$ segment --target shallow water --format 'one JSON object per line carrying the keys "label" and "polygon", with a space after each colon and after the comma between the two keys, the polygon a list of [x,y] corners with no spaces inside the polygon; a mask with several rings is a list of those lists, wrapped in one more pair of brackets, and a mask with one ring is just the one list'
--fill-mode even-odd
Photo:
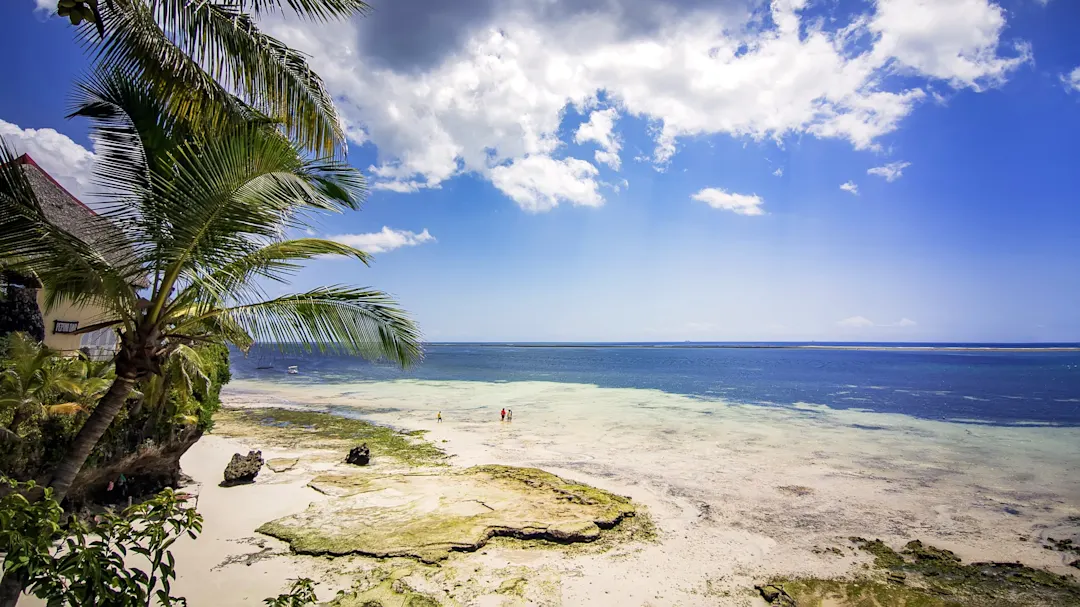
{"label": "shallow water", "polygon": [[[345,356],[283,356],[268,349],[257,350],[248,357],[234,355],[234,373],[237,378],[290,386],[338,384],[403,379],[497,382],[541,381],[618,388],[650,389],[712,401],[788,407],[801,403],[823,404],[833,409],[861,409],[938,420],[999,425],[1036,424],[1080,426],[1080,351],[970,351],[834,350],[652,346],[632,347],[526,347],[462,344],[428,346],[424,363],[406,371]],[[289,376],[285,371],[289,365],[298,365],[301,373]]]}

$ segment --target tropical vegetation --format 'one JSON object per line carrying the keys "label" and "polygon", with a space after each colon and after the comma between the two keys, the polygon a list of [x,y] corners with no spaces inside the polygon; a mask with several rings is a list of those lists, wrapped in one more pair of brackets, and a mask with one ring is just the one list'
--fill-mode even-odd
{"label": "tropical vegetation", "polygon": [[75,115],[90,118],[99,149],[94,176],[113,196],[86,228],[94,247],[49,220],[6,145],[0,151],[0,253],[12,270],[36,276],[47,288],[47,306],[65,302],[105,310],[102,320],[79,330],[115,329],[121,337],[113,381],[78,433],[66,457],[56,465],[50,485],[61,500],[92,451],[139,382],[161,373],[184,348],[199,344],[230,343],[244,350],[259,341],[337,350],[409,364],[421,356],[418,330],[386,294],[369,288],[326,286],[295,294],[268,296],[265,284],[285,281],[304,261],[319,256],[343,256],[367,263],[370,256],[345,244],[314,238],[290,238],[285,235],[304,228],[314,213],[357,209],[365,190],[360,172],[333,158],[310,158],[278,130],[260,120],[235,120],[216,129],[173,117],[152,86],[119,71],[101,73],[82,83]]}

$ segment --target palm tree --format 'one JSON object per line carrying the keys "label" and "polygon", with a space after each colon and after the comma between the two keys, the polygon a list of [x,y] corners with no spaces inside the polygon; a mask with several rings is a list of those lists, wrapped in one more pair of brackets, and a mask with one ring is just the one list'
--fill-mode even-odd
{"label": "palm tree", "polygon": [[283,233],[305,226],[312,213],[357,209],[365,187],[359,171],[334,159],[308,159],[298,145],[263,123],[234,122],[215,130],[178,119],[165,110],[169,100],[155,96],[156,88],[119,71],[93,77],[82,85],[75,115],[91,117],[99,154],[94,177],[112,195],[104,210],[86,226],[89,237],[82,241],[48,220],[6,145],[0,152],[0,254],[15,270],[36,275],[46,287],[46,306],[64,302],[106,310],[104,317],[81,332],[112,328],[119,332],[119,351],[115,360],[115,378],[77,435],[68,453],[55,469],[50,484],[58,501],[63,499],[90,452],[125,403],[137,382],[162,372],[165,362],[183,345],[227,342],[245,350],[258,341],[386,358],[404,366],[421,358],[419,330],[386,294],[369,288],[326,286],[300,293],[268,297],[264,285],[284,281],[306,260],[319,256],[342,256],[369,262],[368,254],[340,243],[314,238],[285,239]]}
{"label": "palm tree", "polygon": [[21,426],[38,412],[55,413],[71,413],[82,409],[78,403],[55,403],[54,400],[63,395],[80,396],[84,393],[84,384],[79,361],[62,361],[55,353],[21,333],[13,333],[8,338],[8,366],[0,374],[0,409],[11,411],[12,417],[6,428],[0,430],[5,439],[18,439]]}
{"label": "palm tree", "polygon": [[318,154],[328,156],[344,150],[343,132],[332,99],[318,75],[308,66],[306,56],[259,30],[255,18],[285,11],[305,19],[328,21],[366,13],[371,8],[362,0],[232,0],[228,2],[209,0],[59,0],[57,11],[79,26],[79,36],[104,68],[120,70],[154,84],[170,112],[184,119],[225,119],[231,113],[250,109],[284,125],[291,138]]}

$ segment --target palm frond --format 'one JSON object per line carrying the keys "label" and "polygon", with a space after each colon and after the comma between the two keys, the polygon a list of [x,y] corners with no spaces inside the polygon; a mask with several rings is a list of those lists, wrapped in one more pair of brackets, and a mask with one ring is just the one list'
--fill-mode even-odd
{"label": "palm frond", "polygon": [[236,0],[240,10],[258,15],[267,13],[280,12],[286,8],[291,9],[298,17],[321,21],[327,21],[335,19],[347,19],[353,15],[365,15],[372,10],[371,6],[362,0]]}
{"label": "palm frond", "polygon": [[303,238],[273,242],[206,274],[186,274],[181,277],[188,286],[169,307],[180,314],[196,315],[212,306],[225,306],[231,301],[252,301],[265,296],[259,283],[264,279],[283,283],[304,266],[300,262],[322,256],[352,257],[369,266],[372,260],[370,255],[353,247],[325,239]]}
{"label": "palm frond", "polygon": [[84,407],[78,403],[72,402],[46,406],[44,408],[47,413],[51,415],[73,415],[85,411]]}
{"label": "palm frond", "polygon": [[[289,295],[262,302],[219,309],[209,313],[205,317],[228,322],[240,327],[257,342],[272,343],[283,349],[298,348],[308,350],[337,351],[374,358],[382,357],[406,367],[422,358],[421,336],[417,327],[390,297],[380,291],[328,285],[303,293]],[[196,318],[193,323],[205,320]]]}
{"label": "palm frond", "polygon": [[[251,17],[235,4],[181,0],[158,0],[150,4],[139,0],[113,0],[102,5],[102,18],[107,34],[98,46],[97,57],[101,63],[162,85],[160,91],[174,114],[192,119],[204,112],[204,108],[222,110],[214,119],[226,120],[244,105],[281,123],[289,135],[317,154],[331,156],[344,152],[344,135],[332,98],[319,77],[308,65],[305,56],[276,39],[261,32]],[[351,3],[344,0],[290,0],[298,5],[307,4],[324,9],[318,14],[331,15],[329,8],[345,9]],[[86,43],[96,44],[96,34],[89,28],[83,30]]]}
{"label": "palm frond", "polygon": [[247,127],[204,144],[181,146],[173,156],[170,173],[155,180],[155,196],[159,201],[161,211],[169,226],[169,235],[159,243],[156,253],[166,269],[160,291],[154,297],[156,311],[162,310],[164,297],[174,287],[181,274],[194,275],[207,274],[256,252],[263,242],[274,240],[284,226],[301,227],[305,210],[337,211],[357,208],[363,189],[363,180],[358,171],[335,162],[312,162],[301,159],[298,149],[284,137],[260,127]]}

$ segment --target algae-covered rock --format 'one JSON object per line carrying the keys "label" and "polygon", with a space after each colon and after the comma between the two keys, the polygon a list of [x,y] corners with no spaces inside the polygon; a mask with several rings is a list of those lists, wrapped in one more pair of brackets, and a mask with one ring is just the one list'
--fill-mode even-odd
{"label": "algae-covered rock", "polygon": [[405,556],[431,563],[446,558],[450,551],[475,551],[493,537],[539,538],[557,542],[589,542],[636,511],[630,499],[567,480],[537,469],[502,466],[480,466],[448,474],[346,475],[325,475],[312,480],[311,486],[337,498],[310,505],[306,511],[264,524],[258,531],[289,542],[298,553],[340,555],[355,553],[380,557]]}

